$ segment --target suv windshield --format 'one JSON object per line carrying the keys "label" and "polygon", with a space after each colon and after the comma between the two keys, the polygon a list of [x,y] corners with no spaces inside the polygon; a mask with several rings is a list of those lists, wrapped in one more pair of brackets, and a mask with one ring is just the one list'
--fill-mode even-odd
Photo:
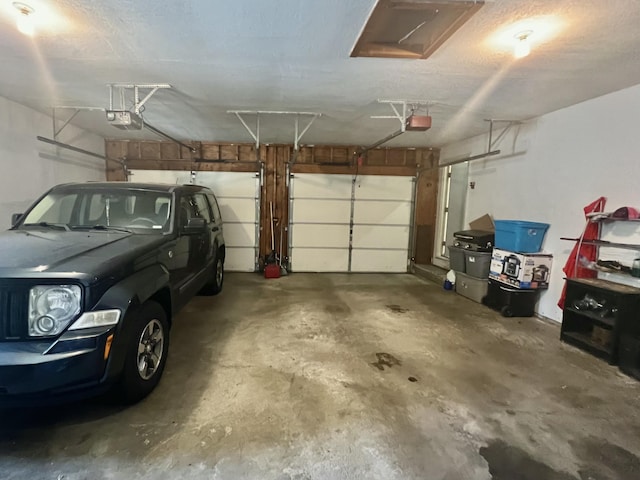
{"label": "suv windshield", "polygon": [[18,228],[43,227],[75,230],[73,229],[129,230],[138,233],[165,233],[171,229],[170,215],[172,208],[172,197],[170,193],[145,190],[135,190],[128,188],[108,188],[92,189],[84,187],[81,188],[67,188],[52,191],[39,201],[23,219]]}

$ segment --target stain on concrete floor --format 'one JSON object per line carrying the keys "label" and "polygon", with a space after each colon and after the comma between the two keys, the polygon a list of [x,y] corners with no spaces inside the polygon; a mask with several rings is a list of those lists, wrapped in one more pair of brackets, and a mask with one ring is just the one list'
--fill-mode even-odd
{"label": "stain on concrete floor", "polygon": [[406,308],[396,304],[389,304],[385,306],[391,311],[391,312],[399,314],[403,314],[408,312],[409,310]]}
{"label": "stain on concrete floor", "polygon": [[488,446],[480,448],[479,453],[487,461],[492,480],[577,480],[572,475],[554,470],[547,465],[540,461],[535,459],[529,454],[520,448],[509,445],[500,440],[495,440],[490,442]]}
{"label": "stain on concrete floor", "polygon": [[566,472],[562,472],[552,469],[542,461],[521,449],[507,444],[501,440],[493,440],[485,447],[480,448],[479,453],[487,462],[493,480],[628,480],[640,478],[640,458],[623,448],[609,443],[608,441],[595,438],[587,438],[579,441],[570,442],[576,454],[579,463],[585,463],[578,466],[578,476],[573,476]]}
{"label": "stain on concrete floor", "polygon": [[387,368],[391,368],[395,366],[400,366],[402,365],[401,361],[394,356],[388,353],[381,352],[375,354],[377,360],[371,363],[371,365],[381,371],[383,371]]}
{"label": "stain on concrete floor", "polygon": [[587,463],[580,467],[578,473],[581,480],[617,480],[640,479],[640,458],[621,446],[612,444],[605,439],[594,437],[588,437],[570,442],[579,459],[580,458]]}
{"label": "stain on concrete floor", "polygon": [[[1,480],[44,479],[250,479],[430,479],[455,480],[503,478],[517,479],[519,465],[543,478],[610,480],[639,478],[640,385],[605,363],[558,341],[559,328],[531,318],[518,323],[433,284],[408,275],[295,275],[268,281],[252,274],[228,274],[223,295],[214,298],[200,297],[191,301],[174,322],[169,360],[163,380],[152,396],[131,408],[117,408],[95,401],[49,409],[0,412],[0,476]],[[375,352],[391,354],[402,363],[377,372]],[[394,312],[390,305],[400,306],[403,312]]]}

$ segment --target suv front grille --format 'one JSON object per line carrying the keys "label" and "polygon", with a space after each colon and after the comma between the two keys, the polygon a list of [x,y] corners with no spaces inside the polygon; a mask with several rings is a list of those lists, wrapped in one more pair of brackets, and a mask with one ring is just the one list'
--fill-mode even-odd
{"label": "suv front grille", "polygon": [[28,289],[22,289],[0,288],[0,341],[7,340],[19,340],[28,338],[27,312],[28,308]]}

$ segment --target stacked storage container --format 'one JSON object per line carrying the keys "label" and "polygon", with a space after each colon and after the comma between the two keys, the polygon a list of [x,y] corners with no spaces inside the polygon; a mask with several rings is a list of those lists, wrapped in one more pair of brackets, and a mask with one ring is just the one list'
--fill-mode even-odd
{"label": "stacked storage container", "polygon": [[487,293],[489,268],[491,262],[494,239],[494,232],[479,230],[467,230],[454,233],[455,240],[454,245],[449,247],[450,259],[450,268],[456,272],[456,292],[477,302],[481,302]]}
{"label": "stacked storage container", "polygon": [[533,316],[538,298],[540,289],[547,289],[551,268],[552,256],[541,252],[542,243],[549,225],[542,223],[507,220],[495,220],[495,244],[490,267],[488,293],[482,302],[486,305],[499,311],[505,316],[519,316],[526,317]]}

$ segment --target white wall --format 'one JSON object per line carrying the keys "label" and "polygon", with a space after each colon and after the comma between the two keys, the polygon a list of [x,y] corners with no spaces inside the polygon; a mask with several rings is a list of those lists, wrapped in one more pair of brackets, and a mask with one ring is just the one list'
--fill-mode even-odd
{"label": "white wall", "polygon": [[[504,138],[498,146],[503,152],[498,156],[470,163],[469,182],[475,182],[475,189],[468,189],[466,205],[466,222],[488,212],[496,219],[514,219],[545,222],[551,224],[542,247],[554,255],[550,289],[542,294],[538,314],[560,321],[563,312],[556,305],[564,283],[562,269],[574,243],[559,240],[560,237],[577,237],[585,226],[582,208],[600,196],[608,197],[607,212],[622,206],[640,207],[640,85],[632,87],[539,117],[514,130]],[[488,136],[483,135],[444,147],[441,152],[441,163],[486,151]]]}
{"label": "white wall", "polygon": [[[57,148],[36,140],[37,135],[53,138],[52,118],[48,116],[0,96],[0,228],[9,227],[11,214],[21,212],[50,187],[60,183],[91,180],[105,180],[105,161],[100,159]],[[104,154],[104,139],[69,124],[58,137],[58,141],[71,144],[93,152]]]}

